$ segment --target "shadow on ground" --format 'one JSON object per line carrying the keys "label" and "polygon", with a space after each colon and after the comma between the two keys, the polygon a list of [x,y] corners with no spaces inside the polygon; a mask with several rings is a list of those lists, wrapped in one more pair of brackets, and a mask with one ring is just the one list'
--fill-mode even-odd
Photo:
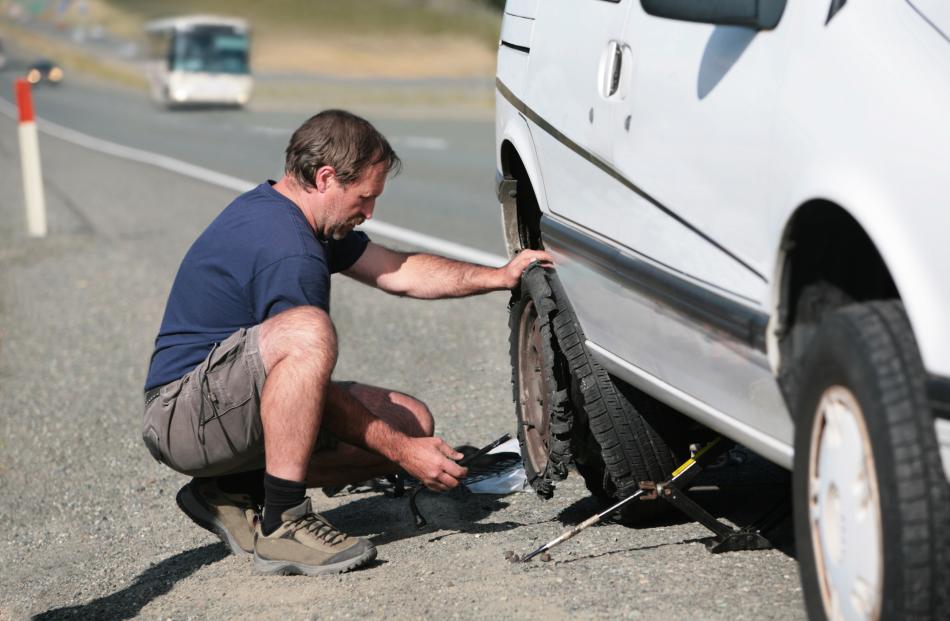
{"label": "shadow on ground", "polygon": [[[504,496],[474,494],[460,490],[438,495],[424,490],[417,498],[417,506],[428,522],[424,528],[417,529],[409,507],[408,492],[403,497],[393,497],[381,494],[359,497],[338,507],[321,512],[334,524],[352,536],[369,537],[375,546],[379,546],[395,541],[423,536],[432,541],[456,534],[476,534],[508,531],[524,525],[513,521],[480,523],[492,514],[507,507],[509,503],[503,500]],[[433,533],[438,531],[454,531],[449,533],[441,532],[433,539]]]}
{"label": "shadow on ground", "polygon": [[[694,486],[689,491],[689,497],[716,519],[738,528],[754,525],[758,519],[774,510],[776,518],[762,533],[773,545],[775,549],[795,559],[794,532],[791,509],[791,484],[789,472],[752,454],[748,462],[705,471],[693,482]],[[564,508],[556,518],[566,527],[576,525],[609,506],[597,498],[585,497]],[[695,520],[669,505],[659,516],[648,521],[638,521],[626,524],[632,528],[646,529],[684,524]],[[713,534],[710,530],[708,537],[685,540],[681,543],[711,543]],[[615,513],[593,527],[619,522],[619,516]],[[665,502],[659,499],[641,502]]]}
{"label": "shadow on ground", "polygon": [[81,605],[58,608],[37,615],[32,618],[39,621],[70,619],[91,619],[115,621],[129,619],[137,616],[143,607],[156,598],[170,591],[176,583],[184,579],[205,565],[221,560],[231,553],[222,543],[216,543],[180,553],[160,562],[144,571],[129,585],[117,592]]}

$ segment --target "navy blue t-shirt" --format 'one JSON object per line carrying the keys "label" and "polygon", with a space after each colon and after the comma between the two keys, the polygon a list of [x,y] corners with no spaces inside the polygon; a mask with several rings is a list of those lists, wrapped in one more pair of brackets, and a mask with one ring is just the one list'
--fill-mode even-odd
{"label": "navy blue t-shirt", "polygon": [[194,243],[183,259],[170,293],[145,384],[146,390],[166,384],[183,376],[204,360],[214,344],[222,341],[239,329],[253,326],[276,314],[295,306],[312,305],[329,312],[331,274],[347,269],[360,258],[370,239],[362,232],[351,232],[341,241],[319,239],[298,207],[267,182],[236,198],[207,228]]}

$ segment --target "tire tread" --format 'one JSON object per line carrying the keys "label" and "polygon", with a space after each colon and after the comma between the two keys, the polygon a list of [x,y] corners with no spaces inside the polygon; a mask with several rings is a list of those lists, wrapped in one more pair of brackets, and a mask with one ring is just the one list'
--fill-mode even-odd
{"label": "tire tread", "polygon": [[[837,309],[824,319],[814,338],[812,350],[802,361],[807,376],[810,367],[834,356],[844,358],[846,354],[832,353],[824,341],[854,345],[853,359],[867,361],[872,373],[861,381],[872,396],[868,403],[878,417],[865,423],[879,430],[870,434],[880,439],[875,449],[882,517],[885,529],[896,530],[895,545],[885,551],[885,587],[894,590],[885,595],[882,617],[937,619],[950,606],[950,488],[943,474],[932,416],[926,394],[926,375],[909,321],[899,299],[852,304]],[[806,590],[806,600],[814,615],[820,608],[820,597]],[[799,416],[806,416],[808,399],[800,403]],[[796,459],[796,472],[803,467],[804,460]],[[808,541],[807,531],[800,529],[798,535]],[[811,551],[799,557],[812,559]]]}

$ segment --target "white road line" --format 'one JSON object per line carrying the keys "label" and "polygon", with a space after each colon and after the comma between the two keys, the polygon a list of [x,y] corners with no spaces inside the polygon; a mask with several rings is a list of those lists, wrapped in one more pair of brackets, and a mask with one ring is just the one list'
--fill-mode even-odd
{"label": "white road line", "polygon": [[404,144],[407,148],[416,149],[441,151],[448,149],[448,141],[442,138],[434,137],[409,136],[395,141],[398,144]]}
{"label": "white road line", "polygon": [[[242,193],[256,186],[257,184],[166,156],[109,142],[62,126],[47,120],[37,117],[37,127],[43,133],[85,148],[124,159],[151,165]],[[14,120],[18,112],[15,106],[4,98],[0,98],[0,112]]]}
{"label": "white road line", "polygon": [[[439,137],[423,136],[394,136],[389,138],[390,143],[395,147],[404,147],[410,149],[440,151],[448,149],[449,144],[447,140]],[[293,128],[253,125],[240,127],[240,129],[244,129],[253,133],[270,136],[287,137],[293,132]]]}
{"label": "white road line", "polygon": [[[40,132],[85,148],[124,159],[155,166],[192,178],[242,193],[256,186],[255,183],[182,161],[171,157],[117,144],[82,133],[41,118],[37,117],[37,127]],[[492,266],[504,265],[507,261],[504,257],[377,220],[372,220],[362,224],[362,229],[371,234],[375,234],[431,252],[457,259]],[[18,118],[16,106],[0,96],[0,113],[14,120]]]}
{"label": "white road line", "polygon": [[282,136],[289,137],[293,131],[293,129],[265,126],[248,126],[245,128],[251,132],[271,136]]}

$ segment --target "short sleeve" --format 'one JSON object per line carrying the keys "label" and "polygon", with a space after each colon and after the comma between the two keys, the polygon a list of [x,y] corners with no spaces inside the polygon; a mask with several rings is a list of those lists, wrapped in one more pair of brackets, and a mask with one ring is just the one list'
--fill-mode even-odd
{"label": "short sleeve", "polygon": [[367,246],[370,240],[366,234],[360,231],[350,231],[344,239],[340,240],[332,240],[327,243],[327,250],[330,273],[335,273],[343,271],[349,268],[361,257]]}
{"label": "short sleeve", "polygon": [[255,321],[259,323],[287,309],[304,305],[316,306],[329,312],[330,292],[330,275],[323,260],[312,256],[300,255],[285,258],[269,266],[257,274],[248,285]]}

